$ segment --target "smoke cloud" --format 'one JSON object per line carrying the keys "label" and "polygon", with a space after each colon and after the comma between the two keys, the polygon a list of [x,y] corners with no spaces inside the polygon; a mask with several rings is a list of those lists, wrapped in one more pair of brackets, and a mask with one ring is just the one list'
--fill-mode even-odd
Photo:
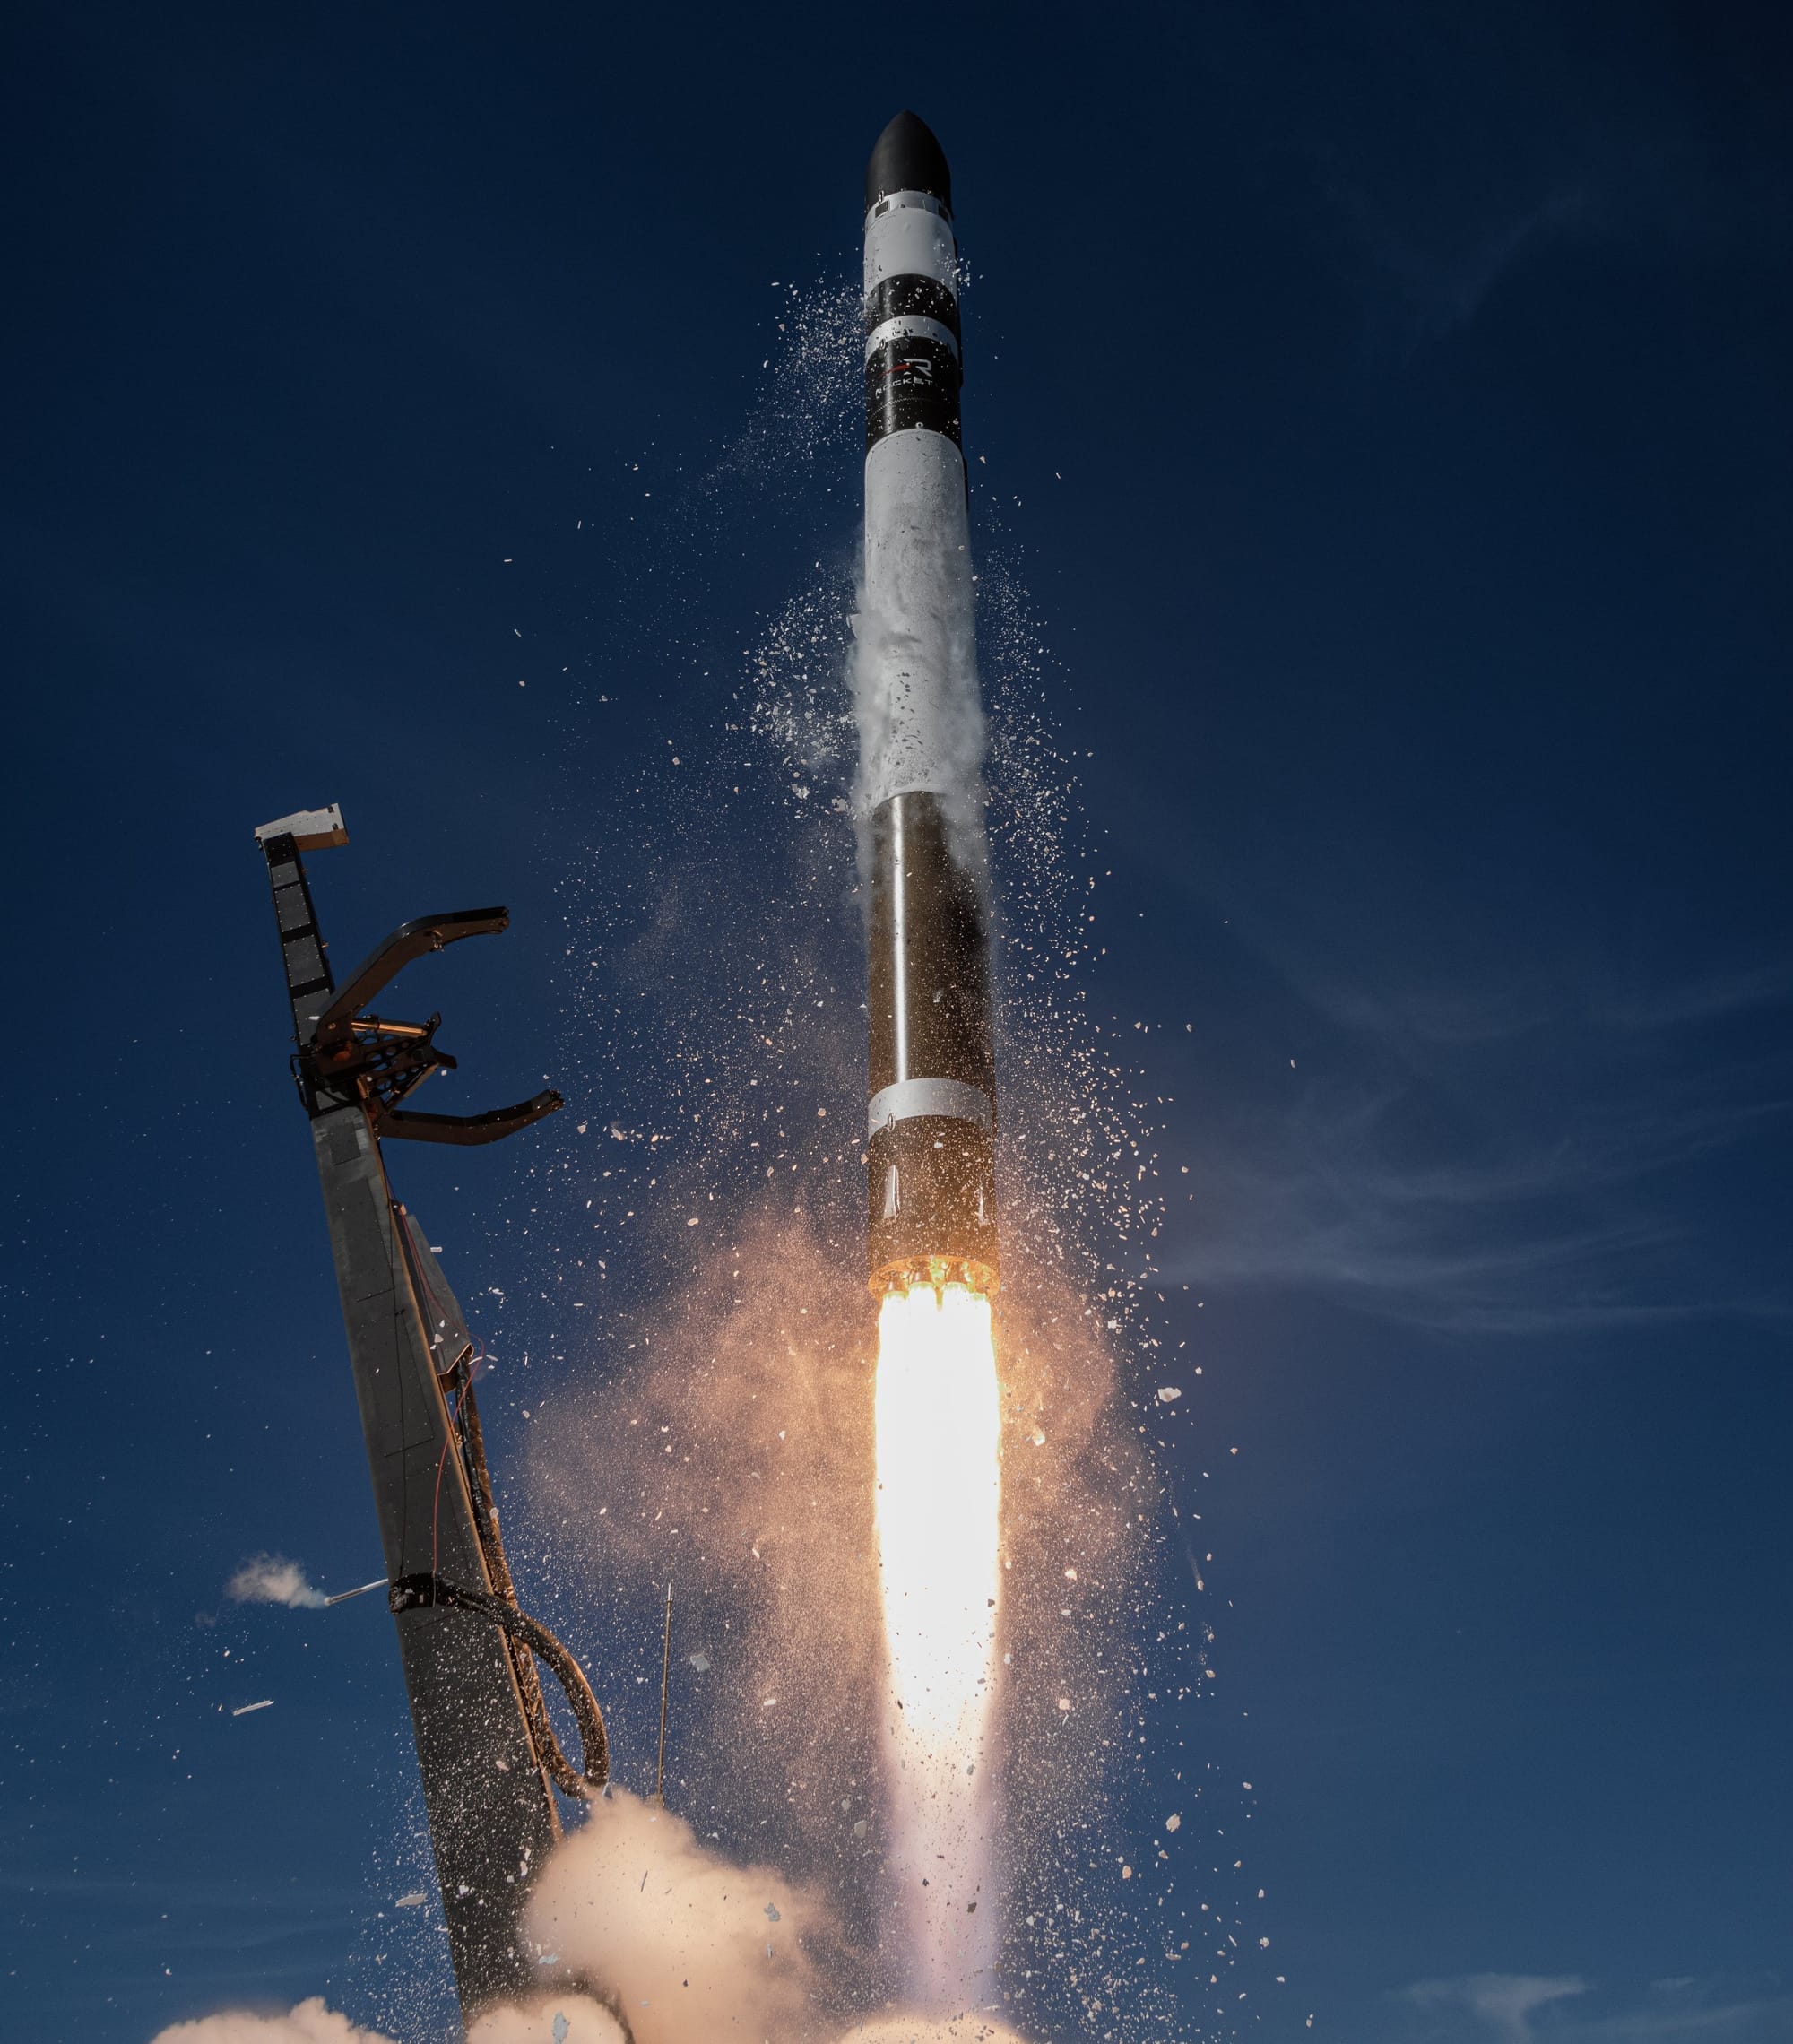
{"label": "smoke cloud", "polygon": [[886,2018],[860,2026],[849,2031],[841,2044],[1027,2044],[1018,2032],[980,2014],[973,2014],[948,2020],[923,2021],[907,2017]]}
{"label": "smoke cloud", "polygon": [[[385,2034],[359,2028],[343,2014],[327,2008],[321,1997],[312,1997],[285,2014],[270,2015],[234,2010],[170,2026],[159,2032],[151,2044],[395,2044]],[[540,1996],[526,2005],[509,2005],[489,2011],[471,2023],[466,2044],[628,2044],[628,2034],[611,2010],[583,1994]]]}
{"label": "smoke cloud", "polygon": [[[327,2008],[322,1997],[310,1997],[285,2014],[268,2015],[244,2010],[231,2010],[165,2027],[152,2040],[152,2044],[395,2044],[382,2033],[359,2028],[341,2014]],[[514,2034],[519,2044],[531,2033],[519,2031]],[[510,2032],[494,2044],[512,2044]],[[593,2039],[603,2039],[603,2032],[593,2031]]]}
{"label": "smoke cloud", "polygon": [[[683,1817],[615,1788],[591,1807],[586,1823],[565,1840],[544,1871],[528,1911],[527,1930],[544,1955],[615,1996],[635,2044],[714,2044],[723,2039],[798,2040],[829,2033],[817,2003],[821,1981],[802,1940],[830,1930],[827,1911],[815,1897],[767,1868],[732,1866],[707,1849]],[[537,2032],[521,2029],[478,2038],[476,2044],[521,2044]]]}
{"label": "smoke cloud", "polygon": [[541,1996],[525,2005],[510,2005],[488,2011],[469,2026],[466,2044],[628,2044],[628,2033],[611,2010],[583,1994]]}
{"label": "smoke cloud", "polygon": [[310,1584],[299,1563],[266,1552],[247,1559],[226,1582],[225,1595],[234,1602],[271,1604],[294,1608],[324,1608],[326,1599],[324,1593]]}
{"label": "smoke cloud", "polygon": [[[881,1927],[872,1891],[883,1851],[875,1792],[880,1734],[878,1581],[873,1560],[870,1299],[846,1235],[858,1214],[843,1200],[840,1216],[752,1211],[736,1216],[725,1255],[704,1250],[687,1282],[631,1311],[614,1306],[605,1329],[609,1382],[601,1416],[564,1400],[565,1421],[530,1432],[530,1517],[595,1596],[592,1626],[617,1640],[641,1633],[626,1594],[609,1606],[595,1603],[608,1583],[648,1597],[671,1576],[678,1582],[671,1752],[674,1801],[690,1815],[827,1891],[853,1939],[871,1944]],[[619,1765],[653,1758],[659,1671],[659,1598],[650,1607],[652,1664],[634,1705],[626,1685],[611,1685]],[[674,1218],[697,1209],[673,1198],[665,1211]],[[850,1134],[844,1156],[856,1169],[857,1142]],[[686,1659],[687,1647],[701,1650],[704,1669]],[[646,1764],[633,1786],[653,1782]]]}
{"label": "smoke cloud", "polygon": [[[544,1869],[527,1913],[526,1934],[545,1970],[551,1963],[567,1983],[521,2002],[487,2009],[468,2026],[465,2044],[716,2044],[732,2038],[756,2044],[1027,2044],[1012,2028],[976,2013],[944,2020],[885,2014],[853,2022],[836,2006],[811,1949],[828,1949],[839,1932],[818,1894],[767,1867],[733,1864],[705,1846],[686,1819],[614,1787],[563,1840]],[[312,1997],[282,2014],[231,2010],[164,2028],[151,2044],[396,2044]]]}
{"label": "smoke cloud", "polygon": [[[167,2027],[151,2044],[395,2044],[382,2033],[362,2030],[314,1996],[285,2014],[267,2015],[236,2010]],[[541,1996],[527,2005],[510,2005],[486,2012],[469,2027],[466,2044],[628,2044],[630,2035],[611,2010],[585,1995]],[[1019,2033],[977,2014],[943,2022],[890,2017],[855,2026],[840,2038],[840,2044],[1027,2044]],[[709,2035],[700,2024],[681,2029],[675,2034],[692,2044]],[[729,2019],[730,2029],[750,2036],[753,2023],[738,2014]],[[634,2044],[644,2044],[654,2032],[637,2025]]]}

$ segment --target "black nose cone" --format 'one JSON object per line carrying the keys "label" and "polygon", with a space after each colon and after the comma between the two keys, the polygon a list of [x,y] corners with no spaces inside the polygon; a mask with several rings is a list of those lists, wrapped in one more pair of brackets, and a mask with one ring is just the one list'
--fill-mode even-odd
{"label": "black nose cone", "polygon": [[866,169],[866,208],[897,190],[920,191],[931,196],[951,211],[951,176],[942,148],[931,129],[914,113],[905,109],[890,121],[877,142]]}

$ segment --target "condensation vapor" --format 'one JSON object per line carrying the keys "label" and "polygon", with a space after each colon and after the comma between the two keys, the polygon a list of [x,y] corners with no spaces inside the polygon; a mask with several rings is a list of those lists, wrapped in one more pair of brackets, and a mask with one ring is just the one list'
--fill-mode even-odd
{"label": "condensation vapor", "polygon": [[225,1583],[225,1596],[233,1602],[274,1604],[292,1608],[324,1609],[326,1600],[325,1594],[309,1582],[300,1563],[276,1555],[263,1553],[247,1559]]}

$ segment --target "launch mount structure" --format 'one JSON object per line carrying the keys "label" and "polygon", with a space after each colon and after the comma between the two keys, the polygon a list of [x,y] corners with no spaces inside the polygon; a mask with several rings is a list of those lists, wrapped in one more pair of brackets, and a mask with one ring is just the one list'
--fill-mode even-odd
{"label": "launch mount structure", "polygon": [[[340,807],[334,806],[283,817],[255,832],[267,865],[293,1023],[292,1072],[311,1127],[362,1425],[457,1990],[464,2014],[523,1990],[532,1973],[519,1932],[530,1885],[561,1832],[552,1788],[583,1800],[602,1792],[609,1770],[603,1717],[575,1656],[520,1608],[501,1541],[472,1384],[482,1355],[417,1219],[393,1194],[380,1145],[388,1138],[477,1146],[513,1135],[563,1104],[552,1089],[513,1106],[469,1116],[420,1113],[402,1104],[429,1076],[456,1062],[435,1043],[439,1014],[420,1024],[386,1018],[369,1006],[407,963],[467,937],[503,932],[510,918],[503,907],[455,912],[404,922],[338,988],[318,927],[301,854],[348,843]],[[536,1663],[556,1675],[579,1727],[584,1765],[576,1770],[564,1755],[547,1715]]]}

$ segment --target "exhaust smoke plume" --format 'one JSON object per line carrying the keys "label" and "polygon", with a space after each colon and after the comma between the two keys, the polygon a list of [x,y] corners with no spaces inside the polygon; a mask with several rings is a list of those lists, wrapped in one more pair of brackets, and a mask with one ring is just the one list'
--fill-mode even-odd
{"label": "exhaust smoke plume", "polygon": [[939,2022],[906,2017],[883,2019],[854,2028],[840,2044],[1027,2044],[1018,2032],[983,2015],[971,2014]]}
{"label": "exhaust smoke plume", "polygon": [[[629,2032],[609,2008],[582,1994],[550,1995],[489,2010],[468,2025],[465,2044],[629,2044]],[[316,1996],[282,2015],[234,2011],[167,2027],[151,2044],[396,2044],[389,2036],[359,2028]],[[979,2014],[938,2022],[911,2017],[885,2018],[854,2026],[837,2037],[837,2044],[1028,2044],[1020,2033]],[[704,2044],[732,2032],[752,2036],[751,2022],[730,2022],[721,2031],[692,2029],[676,2032],[683,2044]],[[827,2031],[828,2044],[836,2044],[837,2032]],[[771,2044],[787,2044],[783,2034]]]}
{"label": "exhaust smoke plume", "polygon": [[196,2020],[178,2022],[162,2029],[152,2040],[152,2044],[395,2044],[388,2036],[354,2025],[345,2015],[327,2008],[321,1996],[307,1998],[285,2014],[269,2014],[242,2010],[228,2010]]}
{"label": "exhaust smoke plume", "polygon": [[[839,1935],[822,1899],[767,1868],[733,1864],[705,1846],[685,1818],[614,1788],[561,1843],[541,1876],[525,1924],[547,1986],[525,2001],[488,2008],[468,2025],[465,2044],[1025,2044],[1017,2032],[978,2015],[944,2021],[883,2015],[857,2024],[830,2006],[830,1985],[809,1948],[827,1949]],[[395,2044],[312,1998],[282,2015],[231,2010],[162,2030],[152,2044]]]}
{"label": "exhaust smoke plume", "polygon": [[[706,1849],[683,1816],[615,1788],[611,1796],[592,1805],[585,1823],[562,1842],[539,1881],[526,1922],[543,1958],[552,1954],[563,1972],[613,1993],[636,2044],[707,2044],[727,2039],[795,2040],[825,2033],[816,1999],[821,1983],[803,1940],[827,1928],[823,1904],[768,1868],[733,1866]],[[469,2044],[522,2044],[528,2031],[507,2030]]]}
{"label": "exhaust smoke plume", "polygon": [[486,2012],[467,2027],[467,2044],[628,2044],[628,2032],[610,2008],[580,1994],[537,1996],[526,2004],[509,2004]]}

